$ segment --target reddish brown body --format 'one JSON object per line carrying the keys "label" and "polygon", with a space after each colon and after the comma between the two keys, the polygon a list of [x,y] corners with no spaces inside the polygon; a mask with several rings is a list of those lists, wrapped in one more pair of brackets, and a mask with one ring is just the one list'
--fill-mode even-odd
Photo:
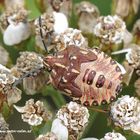
{"label": "reddish brown body", "polygon": [[108,103],[116,98],[116,95],[120,92],[121,88],[122,73],[119,67],[115,61],[104,53],[97,49],[84,49],[72,46],[68,46],[64,51],[58,52],[56,56],[48,56],[44,58],[44,65],[51,70],[50,77],[52,83],[54,87],[69,94],[69,96],[70,96],[86,105],[93,105],[91,104],[98,105]]}

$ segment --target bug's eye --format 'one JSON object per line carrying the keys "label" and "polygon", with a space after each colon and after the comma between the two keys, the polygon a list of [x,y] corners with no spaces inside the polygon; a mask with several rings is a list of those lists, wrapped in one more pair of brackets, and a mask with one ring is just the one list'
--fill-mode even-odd
{"label": "bug's eye", "polygon": [[52,71],[52,68],[48,67],[47,66],[47,71],[50,72]]}

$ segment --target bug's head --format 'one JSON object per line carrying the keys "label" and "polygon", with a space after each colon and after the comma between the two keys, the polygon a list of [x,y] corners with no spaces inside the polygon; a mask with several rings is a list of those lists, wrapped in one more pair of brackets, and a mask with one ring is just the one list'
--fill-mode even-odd
{"label": "bug's head", "polygon": [[54,56],[49,55],[45,57],[44,57],[43,61],[44,65],[47,69],[49,72],[53,69],[53,66],[55,62]]}

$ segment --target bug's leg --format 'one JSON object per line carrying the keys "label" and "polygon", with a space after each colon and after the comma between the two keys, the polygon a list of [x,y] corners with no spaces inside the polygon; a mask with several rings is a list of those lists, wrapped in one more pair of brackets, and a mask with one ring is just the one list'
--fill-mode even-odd
{"label": "bug's leg", "polygon": [[92,107],[88,107],[88,109],[98,112],[103,113],[109,113],[109,110],[105,110],[99,109]]}
{"label": "bug's leg", "polygon": [[126,48],[128,49],[123,49],[118,51],[112,52],[111,55],[116,55],[124,53],[128,53],[131,52],[131,48]]}
{"label": "bug's leg", "polygon": [[40,68],[38,69],[32,70],[27,73],[26,73],[23,75],[17,80],[16,79],[13,85],[13,87],[15,87],[23,81],[23,79],[32,75],[34,75],[32,74],[40,70]]}

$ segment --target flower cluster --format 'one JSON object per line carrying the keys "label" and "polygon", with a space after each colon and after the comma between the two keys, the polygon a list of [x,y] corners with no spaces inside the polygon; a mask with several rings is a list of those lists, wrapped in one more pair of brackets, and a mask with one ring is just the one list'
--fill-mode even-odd
{"label": "flower cluster", "polygon": [[[138,133],[140,133],[140,132],[137,132],[140,128],[139,129],[140,126],[138,126],[140,121],[140,102],[137,98],[131,97],[128,96],[130,95],[126,95],[120,98],[115,102],[111,105],[111,107],[110,114],[113,121],[115,125],[120,127],[124,129],[125,130],[130,130],[134,131]],[[137,129],[136,127],[137,125]]]}
{"label": "flower cluster", "polygon": [[67,29],[62,33],[56,36],[54,40],[54,42],[56,45],[57,50],[60,51],[64,49],[68,46],[75,45],[73,46],[81,47],[85,47],[86,42],[85,39],[81,33],[81,31],[76,29],[69,28]]}
{"label": "flower cluster", "polygon": [[26,52],[22,52],[21,51],[20,56],[17,60],[16,64],[12,69],[13,74],[17,77],[20,77],[25,74],[30,72],[37,73],[41,71],[39,70],[43,68],[43,60],[40,55],[34,52],[30,52],[24,51]]}
{"label": "flower cluster", "polygon": [[39,137],[35,139],[38,140],[58,140],[57,136],[53,133],[51,132],[50,132],[45,135],[39,135]]}
{"label": "flower cluster", "polygon": [[10,134],[12,133],[6,132],[10,129],[8,128],[9,126],[5,121],[1,113],[0,115],[0,140],[14,140],[13,136]]}
{"label": "flower cluster", "polygon": [[97,25],[94,28],[94,34],[101,39],[101,42],[105,44],[112,44],[110,43],[116,44],[121,43],[124,37],[124,33],[126,29],[125,22],[122,21],[122,19],[115,15],[116,16],[110,16],[102,17],[104,16],[99,17]]}
{"label": "flower cluster", "polygon": [[[45,39],[48,34],[49,33],[50,35],[53,31],[54,33],[54,18],[53,14],[43,13],[45,14],[41,15],[41,19],[37,18],[39,19],[36,19],[34,24],[35,26],[36,31],[36,35],[39,35],[40,37],[40,30],[42,30],[42,35]],[[40,26],[41,23],[41,28]]]}
{"label": "flower cluster", "polygon": [[27,22],[28,13],[29,12],[22,7],[20,6],[14,6],[16,7],[12,7],[8,8],[6,12],[2,14],[0,19],[1,23],[3,26],[2,26],[4,29],[7,28],[8,25],[11,24],[15,24],[15,25],[21,22]]}
{"label": "flower cluster", "polygon": [[14,103],[18,102],[21,98],[21,92],[18,88],[14,87],[13,86],[14,83],[16,79],[11,73],[11,71],[2,65],[0,65],[0,94],[1,106],[4,101],[8,103],[9,107],[10,106]]}
{"label": "flower cluster", "polygon": [[[136,15],[139,9],[139,7],[140,1],[138,0],[131,0],[133,1],[129,0],[122,0],[124,1],[119,0],[115,1],[117,0],[113,0],[115,4],[116,8],[115,7],[115,12],[117,15],[123,17],[121,18],[126,18],[130,13],[130,11],[133,11]],[[123,8],[122,6],[123,4]]]}
{"label": "flower cluster", "polygon": [[130,44],[132,45],[128,45],[132,48],[131,49],[126,55],[126,59],[131,66],[135,69],[137,69],[137,74],[139,72],[140,68],[140,60],[139,62],[140,58],[140,46],[135,44]]}
{"label": "flower cluster", "polygon": [[[23,8],[25,7],[18,6],[14,6],[16,7],[11,7],[3,14],[2,15],[0,19],[0,21],[3,31],[4,29],[3,33],[4,35],[3,37],[4,43],[10,46],[17,44],[18,44],[22,41],[27,39],[30,35],[31,31],[30,30],[30,26],[27,20],[28,12],[28,11]],[[16,31],[16,35],[15,33]]]}
{"label": "flower cluster", "polygon": [[96,21],[100,14],[99,9],[93,4],[87,1],[83,1],[75,5],[76,14],[78,15],[78,25],[80,30],[85,33],[92,33],[93,26],[95,26],[97,22]]}
{"label": "flower cluster", "polygon": [[44,121],[42,120],[46,121],[51,118],[51,114],[49,112],[46,107],[45,107],[43,102],[39,101],[34,102],[34,101],[35,100],[31,99],[27,101],[24,107],[22,107],[14,106],[17,111],[21,113],[22,113],[22,117],[23,121],[28,123],[28,124],[32,126],[37,126],[39,125]]}
{"label": "flower cluster", "polygon": [[85,107],[81,105],[76,103],[77,102],[71,102],[65,106],[62,107],[57,113],[57,115],[56,115],[59,120],[61,120],[64,125],[65,126],[67,127],[69,134],[70,137],[74,137],[77,138],[79,134],[83,131],[88,122],[89,116],[88,109]]}
{"label": "flower cluster", "polygon": [[104,138],[100,139],[101,140],[126,140],[126,139],[122,134],[114,132],[109,132],[105,134]]}

